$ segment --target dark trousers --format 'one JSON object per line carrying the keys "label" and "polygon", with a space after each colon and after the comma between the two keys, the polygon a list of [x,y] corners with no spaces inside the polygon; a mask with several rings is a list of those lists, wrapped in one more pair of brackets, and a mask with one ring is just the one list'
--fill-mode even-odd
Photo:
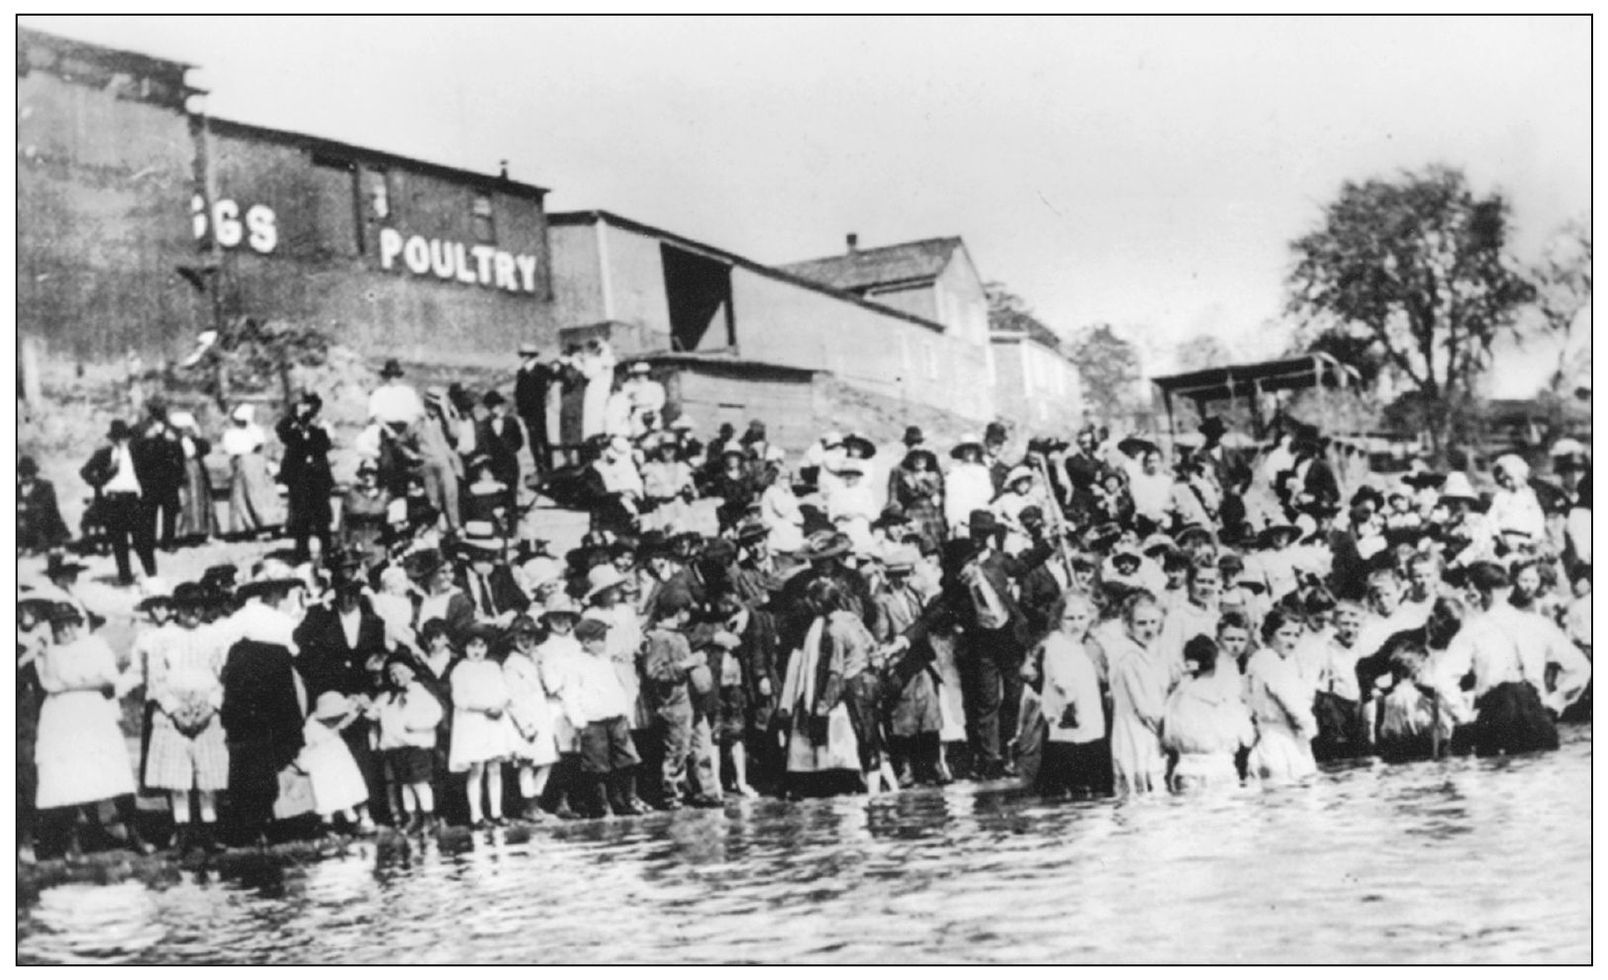
{"label": "dark trousers", "polygon": [[133,582],[129,553],[131,547],[138,556],[147,577],[157,575],[154,548],[154,524],[139,496],[132,493],[110,493],[103,496],[101,503],[101,512],[114,552],[120,579],[124,585]]}
{"label": "dark trousers", "polygon": [[146,492],[142,500],[146,518],[150,525],[148,530],[153,544],[158,543],[165,549],[173,546],[176,536],[177,520],[181,507],[179,488],[175,486],[170,489]]}
{"label": "dark trousers", "polygon": [[525,416],[520,418],[526,433],[528,446],[532,456],[538,478],[544,478],[552,471],[552,451],[548,438],[545,417]]}
{"label": "dark trousers", "polygon": [[1001,753],[1002,731],[1007,739],[1015,736],[1023,685],[1019,672],[1025,655],[1014,635],[1007,630],[963,633],[962,656],[958,658],[957,667],[960,673],[968,739],[978,768],[986,771],[998,768],[1004,761]]}

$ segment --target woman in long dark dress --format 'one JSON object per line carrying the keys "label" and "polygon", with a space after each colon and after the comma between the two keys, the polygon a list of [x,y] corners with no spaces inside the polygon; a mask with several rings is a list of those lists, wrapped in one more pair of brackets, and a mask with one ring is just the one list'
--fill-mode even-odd
{"label": "woman in long dark dress", "polygon": [[171,415],[170,422],[179,434],[185,460],[185,481],[181,488],[181,504],[178,519],[178,536],[181,541],[206,541],[220,532],[211,481],[205,462],[211,448],[210,442],[200,436],[196,420],[190,412],[178,411]]}
{"label": "woman in long dark dress", "polygon": [[928,450],[918,448],[910,451],[890,476],[889,496],[891,500],[914,525],[922,540],[922,551],[928,553],[937,550],[947,536],[943,510],[943,479],[936,456]]}

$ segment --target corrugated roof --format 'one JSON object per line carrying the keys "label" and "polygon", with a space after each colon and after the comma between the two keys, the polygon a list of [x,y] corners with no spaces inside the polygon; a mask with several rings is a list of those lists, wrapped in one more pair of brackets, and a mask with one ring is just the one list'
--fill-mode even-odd
{"label": "corrugated roof", "polygon": [[960,237],[930,239],[868,249],[858,249],[844,254],[778,266],[783,271],[846,291],[859,292],[881,286],[928,281],[938,276],[948,264],[955,250],[963,245]]}

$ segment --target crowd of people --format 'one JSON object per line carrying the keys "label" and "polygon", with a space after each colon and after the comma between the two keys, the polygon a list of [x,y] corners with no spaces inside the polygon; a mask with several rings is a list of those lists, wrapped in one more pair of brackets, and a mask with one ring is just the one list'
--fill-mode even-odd
{"label": "crowd of people", "polygon": [[[725,797],[893,791],[914,785],[1015,776],[1046,795],[1135,794],[1307,777],[1322,760],[1371,755],[1398,760],[1556,748],[1558,718],[1581,705],[1590,677],[1590,466],[1579,443],[1559,443],[1550,460],[1561,483],[1542,494],[1519,456],[1498,458],[1488,500],[1463,472],[1412,471],[1343,487],[1318,430],[1284,418],[1257,452],[1227,448],[1222,420],[1207,418],[1197,444],[1170,461],[1157,443],[1085,426],[1071,443],[1035,436],[1016,454],[1003,424],[936,448],[913,426],[894,450],[858,433],[829,433],[797,455],[771,444],[762,421],[700,441],[644,364],[627,365],[622,385],[604,344],[546,362],[528,346],[510,399],[455,386],[416,392],[388,362],[359,438],[356,480],[332,508],[331,443],[317,394],[303,394],[276,426],[293,552],[167,587],[155,575],[152,541],[195,520],[182,492],[148,507],[150,459],[168,458],[173,477],[209,450],[179,412],[113,427],[82,473],[99,496],[126,581],[131,547],[143,564],[138,630],[128,651],[112,650],[74,590],[82,566],[56,550],[19,601],[19,847],[26,860],[98,846],[154,847],[134,794],[167,794],[179,848],[250,844],[318,827],[370,834],[381,823],[424,834],[444,822],[474,827],[723,805]],[[273,482],[252,458],[265,437],[246,412],[224,436],[243,510],[259,514]],[[591,513],[581,546],[554,556],[524,511],[532,491]],[[19,466],[19,541],[64,542],[51,491],[28,460]],[[569,375],[582,403],[580,439],[552,431],[553,385]],[[138,759],[122,734],[122,699],[143,703]],[[113,835],[96,803],[115,805],[125,833]]]}

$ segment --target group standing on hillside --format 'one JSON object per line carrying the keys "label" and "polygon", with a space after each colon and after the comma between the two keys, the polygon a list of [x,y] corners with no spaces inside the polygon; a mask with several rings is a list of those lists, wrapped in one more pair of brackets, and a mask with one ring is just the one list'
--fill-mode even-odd
{"label": "group standing on hillside", "polygon": [[[1014,453],[1004,425],[936,447],[914,426],[891,448],[860,433],[827,433],[798,455],[772,444],[764,421],[702,440],[643,361],[619,367],[603,341],[548,361],[527,345],[509,397],[453,386],[417,392],[393,360],[371,398],[354,479],[337,499],[319,396],[306,392],[273,427],[283,456],[271,477],[265,432],[245,405],[219,439],[231,469],[230,516],[247,529],[281,528],[295,548],[246,570],[224,565],[170,589],[155,576],[158,544],[216,531],[202,439],[192,418],[158,404],[136,426],[117,421],[83,470],[126,582],[134,581],[130,550],[142,564],[141,626],[129,650],[112,650],[74,590],[80,566],[58,550],[70,537],[32,460],[19,464],[19,543],[51,552],[44,574],[20,593],[18,681],[19,848],[25,857],[111,843],[153,847],[132,803],[137,792],[167,795],[179,846],[245,844],[321,826],[366,834],[383,822],[420,834],[443,822],[476,826],[723,805],[727,797],[885,791],[964,778],[1019,777],[1046,794],[1133,794],[1303,779],[1329,758],[1527,751],[1557,746],[1556,723],[1586,692],[1590,673],[1590,474],[1583,446],[1559,443],[1549,463],[1564,484],[1539,497],[1526,460],[1500,457],[1489,499],[1456,470],[1344,485],[1320,431],[1284,418],[1257,452],[1228,448],[1221,420],[1206,419],[1198,446],[1170,460],[1157,443],[1083,427],[1072,444],[1039,435]],[[532,488],[592,516],[579,548],[554,556],[523,510]],[[124,700],[141,704],[137,755],[120,728]],[[124,836],[102,827],[94,803],[116,801]],[[553,411],[573,395],[581,412]]]}

